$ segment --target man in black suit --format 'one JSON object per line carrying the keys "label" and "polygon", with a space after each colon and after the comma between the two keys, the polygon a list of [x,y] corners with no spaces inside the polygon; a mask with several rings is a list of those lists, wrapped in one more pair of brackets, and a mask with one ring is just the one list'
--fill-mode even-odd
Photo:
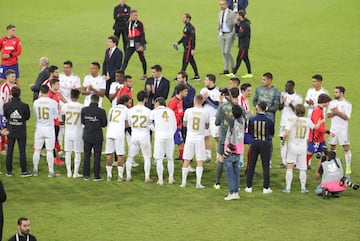
{"label": "man in black suit", "polygon": [[103,77],[106,81],[106,88],[105,95],[110,101],[109,96],[109,92],[111,83],[115,81],[115,75],[116,71],[120,69],[122,65],[123,55],[122,51],[117,47],[118,42],[118,38],[115,36],[112,36],[108,37],[108,44],[109,48],[105,50],[105,55],[103,65]]}
{"label": "man in black suit", "polygon": [[49,59],[46,57],[42,57],[41,56],[39,66],[40,64],[41,71],[38,75],[38,76],[36,80],[34,85],[33,83],[30,87],[33,92],[33,100],[35,100],[38,98],[40,87],[44,81],[46,81],[50,76],[49,69],[48,64],[49,66]]}
{"label": "man in black suit", "polygon": [[151,109],[155,108],[154,107],[154,100],[158,97],[162,97],[166,100],[168,97],[169,90],[170,84],[169,80],[168,80],[162,76],[162,67],[157,64],[151,67],[152,77],[147,79],[145,85],[145,90],[148,94],[148,98],[146,104],[145,102],[145,106]]}

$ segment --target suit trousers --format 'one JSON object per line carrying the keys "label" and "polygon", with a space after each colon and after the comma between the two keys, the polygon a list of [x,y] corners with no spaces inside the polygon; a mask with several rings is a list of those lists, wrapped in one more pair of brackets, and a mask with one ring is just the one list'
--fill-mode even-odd
{"label": "suit trousers", "polygon": [[224,70],[228,70],[229,68],[229,62],[230,64],[231,71],[234,67],[234,61],[233,57],[231,53],[231,49],[233,45],[234,39],[234,33],[230,32],[232,33],[224,33],[221,35],[219,37],[220,44],[223,57],[224,69]]}
{"label": "suit trousers", "polygon": [[21,172],[25,172],[27,171],[26,154],[26,137],[8,137],[8,146],[6,160],[6,166],[7,172],[12,172],[13,153],[14,149],[15,142],[17,139],[20,155],[20,160]]}
{"label": "suit trousers", "polygon": [[84,154],[83,173],[84,177],[89,177],[90,175],[90,162],[91,152],[93,148],[94,150],[94,176],[95,178],[99,178],[100,176],[100,168],[101,154],[103,141],[102,141],[95,143],[90,143],[84,140]]}

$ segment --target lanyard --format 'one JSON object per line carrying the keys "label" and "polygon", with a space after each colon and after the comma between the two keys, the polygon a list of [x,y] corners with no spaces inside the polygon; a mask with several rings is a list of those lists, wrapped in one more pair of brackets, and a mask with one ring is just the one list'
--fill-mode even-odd
{"label": "lanyard", "polygon": [[[16,237],[16,241],[20,241],[19,234],[17,232]],[[29,235],[27,235],[27,237],[26,241],[29,241]]]}
{"label": "lanyard", "polygon": [[136,19],[133,23],[132,20],[129,25],[129,31],[130,35],[129,33],[130,36],[128,37],[133,38],[135,37],[135,25],[137,24],[137,20]]}

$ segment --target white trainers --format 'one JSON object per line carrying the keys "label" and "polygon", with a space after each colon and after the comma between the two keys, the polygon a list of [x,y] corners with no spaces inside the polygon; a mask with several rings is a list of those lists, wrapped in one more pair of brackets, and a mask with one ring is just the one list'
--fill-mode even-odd
{"label": "white trainers", "polygon": [[175,180],[171,178],[170,177],[168,183],[170,184],[174,184],[175,182]]}
{"label": "white trainers", "polygon": [[186,183],[181,183],[183,184],[179,185],[179,187],[184,188],[186,187]]}
{"label": "white trainers", "polygon": [[252,187],[246,187],[245,190],[245,192],[250,193],[252,193]]}
{"label": "white trainers", "polygon": [[158,179],[157,184],[162,186],[163,184],[164,186],[164,181],[163,180],[159,180]]}
{"label": "white trainers", "polygon": [[263,194],[269,194],[273,192],[271,188],[270,187],[268,188],[263,188]]}
{"label": "white trainers", "polygon": [[125,179],[122,177],[118,176],[118,177],[117,181],[120,182],[121,182]]}
{"label": "white trainers", "polygon": [[107,181],[111,181],[112,180],[112,176],[107,176]]}
{"label": "white trainers", "polygon": [[196,172],[196,169],[190,166],[189,167],[189,172],[192,173]]}
{"label": "white trainers", "polygon": [[83,177],[83,175],[78,173],[74,173],[73,176],[73,178],[79,178]]}
{"label": "white trainers", "polygon": [[239,193],[237,192],[238,193],[233,193],[233,199],[240,199]]}
{"label": "white trainers", "polygon": [[233,194],[230,194],[229,192],[228,196],[225,197],[224,200],[227,201],[233,200],[234,198]]}
{"label": "white trainers", "polygon": [[202,189],[206,187],[200,184],[196,184],[196,189]]}
{"label": "white trainers", "polygon": [[33,169],[33,176],[37,177],[38,175],[38,170],[37,169]]}
{"label": "white trainers", "polygon": [[71,171],[67,171],[67,177],[70,178],[72,177],[72,172]]}

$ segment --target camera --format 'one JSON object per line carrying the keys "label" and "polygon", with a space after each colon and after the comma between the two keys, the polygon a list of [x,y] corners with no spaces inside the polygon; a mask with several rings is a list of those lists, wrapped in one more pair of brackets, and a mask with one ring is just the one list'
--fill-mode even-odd
{"label": "camera", "polygon": [[224,150],[224,155],[223,153],[224,158],[226,158],[230,155],[231,155],[234,150],[235,150],[235,146],[231,143],[229,143],[225,151]]}
{"label": "camera", "polygon": [[346,186],[355,190],[358,190],[360,186],[358,186],[360,185],[352,182],[351,182],[350,178],[345,176],[344,175],[341,179],[339,185],[340,183],[340,186],[346,185]]}
{"label": "camera", "polygon": [[229,89],[225,87],[224,88],[220,88],[219,91],[221,94],[221,95],[225,96],[229,96]]}

